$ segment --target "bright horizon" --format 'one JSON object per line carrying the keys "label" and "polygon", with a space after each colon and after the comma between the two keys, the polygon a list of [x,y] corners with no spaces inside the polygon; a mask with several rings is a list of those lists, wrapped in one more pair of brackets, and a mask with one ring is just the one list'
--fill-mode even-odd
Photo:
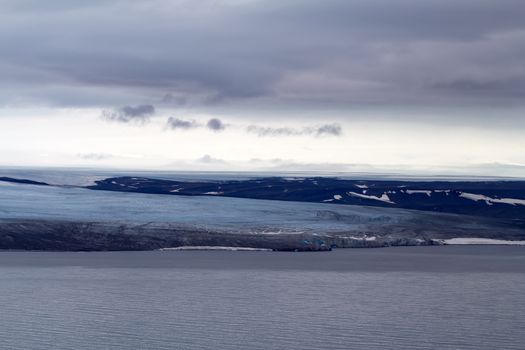
{"label": "bright horizon", "polygon": [[426,1],[422,7],[419,1],[333,1],[329,7],[314,1],[207,1],[200,2],[156,0],[127,2],[115,0],[95,1],[82,5],[61,1],[23,3],[4,0],[0,25],[0,166],[79,167],[153,170],[373,172],[486,176],[525,176],[525,23],[525,6],[519,1]]}

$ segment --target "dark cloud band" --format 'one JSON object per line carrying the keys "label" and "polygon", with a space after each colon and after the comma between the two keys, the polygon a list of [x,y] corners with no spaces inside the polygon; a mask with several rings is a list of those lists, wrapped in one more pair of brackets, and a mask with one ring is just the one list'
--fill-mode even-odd
{"label": "dark cloud band", "polygon": [[[38,1],[4,0],[0,17],[0,105],[16,101],[46,103],[58,105],[104,106],[142,96],[157,96],[160,102],[176,106],[232,105],[231,102],[263,99],[273,105],[285,104],[304,109],[311,105],[391,105],[460,104],[475,107],[481,103],[492,104],[497,100],[523,105],[523,85],[525,66],[525,7],[522,0],[381,0],[359,1],[335,0],[327,3],[313,0],[276,2],[267,0],[241,2],[233,7],[230,1],[203,0],[198,2],[161,0],[145,1],[96,0],[84,3],[60,0]],[[133,110],[108,113],[109,119],[125,122],[145,119],[141,115],[133,116]],[[45,38],[53,38],[52,43],[44,45]]]}

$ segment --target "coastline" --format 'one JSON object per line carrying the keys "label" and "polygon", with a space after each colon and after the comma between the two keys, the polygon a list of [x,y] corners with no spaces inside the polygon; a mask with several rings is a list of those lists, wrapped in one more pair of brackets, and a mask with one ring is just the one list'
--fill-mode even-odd
{"label": "coastline", "polygon": [[137,224],[118,222],[95,222],[40,220],[4,220],[0,221],[0,250],[55,251],[141,251],[160,250],[164,251],[203,250],[238,250],[293,251],[325,251],[342,248],[376,248],[396,246],[468,245],[525,245],[525,241],[521,240],[478,237],[471,231],[469,237],[451,235],[439,237],[433,235],[423,236],[416,231],[405,230],[394,235],[388,226],[381,232],[375,226],[369,231],[329,233],[315,233],[307,232],[295,233],[285,232],[269,234],[257,234],[250,231],[244,232],[205,229],[173,223],[159,223]]}

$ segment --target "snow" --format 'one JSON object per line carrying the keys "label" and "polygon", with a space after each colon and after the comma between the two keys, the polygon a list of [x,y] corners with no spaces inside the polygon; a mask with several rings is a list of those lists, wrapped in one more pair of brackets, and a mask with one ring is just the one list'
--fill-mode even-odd
{"label": "snow", "polygon": [[469,199],[475,201],[485,201],[487,205],[492,205],[495,203],[507,204],[512,205],[525,205],[525,200],[523,199],[505,198],[493,198],[483,195],[479,194],[475,194],[463,192],[458,195],[463,198]]}
{"label": "snow", "polygon": [[446,244],[453,245],[509,245],[525,245],[525,241],[519,241],[503,240],[483,238],[454,238],[441,241]]}
{"label": "snow", "polygon": [[351,196],[361,198],[375,200],[384,202],[392,204],[396,204],[394,202],[390,200],[390,199],[386,193],[383,193],[381,197],[379,197],[368,195],[358,193],[350,191],[346,193]]}
{"label": "snow", "polygon": [[439,193],[444,193],[448,196],[450,194],[451,190],[434,190],[434,192]]}
{"label": "snow", "polygon": [[323,202],[331,202],[335,200],[341,200],[343,197],[341,195],[337,194],[332,197],[334,198],[323,200]]}
{"label": "snow", "polygon": [[219,251],[273,251],[270,249],[259,248],[243,247],[239,247],[219,246],[183,246],[179,247],[167,248],[162,248],[158,250],[165,251],[184,251],[203,250],[210,251],[208,250]]}
{"label": "snow", "polygon": [[430,197],[432,193],[432,191],[430,190],[406,190],[406,193],[409,194],[425,194]]}
{"label": "snow", "polygon": [[501,203],[515,205],[525,205],[525,200],[523,199],[504,198],[500,198],[502,199],[492,199],[492,202],[497,203]]}
{"label": "snow", "polygon": [[483,195],[477,194],[476,194],[461,192],[459,196],[460,197],[468,199],[475,201],[485,201],[487,205],[492,205],[492,203],[490,202],[492,198]]}
{"label": "snow", "polygon": [[[302,234],[306,233],[304,231],[290,230],[284,230],[278,229],[280,230],[269,230],[271,231],[266,230],[258,231],[259,230],[254,231],[250,231],[250,233],[260,235],[272,235],[291,234]],[[314,233],[313,235],[318,235]]]}
{"label": "snow", "polygon": [[373,241],[377,240],[377,237],[373,236],[365,236],[367,235],[359,237],[353,236],[339,237],[342,238],[355,240],[368,241]]}

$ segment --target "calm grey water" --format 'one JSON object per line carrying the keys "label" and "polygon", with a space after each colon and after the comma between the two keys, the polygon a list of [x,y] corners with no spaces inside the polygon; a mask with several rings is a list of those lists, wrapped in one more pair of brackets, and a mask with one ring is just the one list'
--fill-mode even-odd
{"label": "calm grey water", "polygon": [[525,247],[421,247],[339,250],[328,253],[216,252],[133,252],[75,253],[0,252],[0,349],[480,349],[525,349]]}

